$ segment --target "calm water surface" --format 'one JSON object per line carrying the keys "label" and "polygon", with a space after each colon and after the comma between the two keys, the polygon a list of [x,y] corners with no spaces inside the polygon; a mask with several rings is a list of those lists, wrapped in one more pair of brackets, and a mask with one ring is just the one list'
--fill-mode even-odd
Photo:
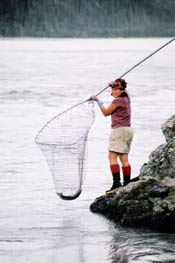
{"label": "calm water surface", "polygon": [[[42,154],[34,142],[35,136],[44,123],[58,113],[98,92],[105,87],[108,82],[118,77],[128,69],[167,41],[169,39],[0,39],[0,153],[1,157],[0,174],[1,193],[0,202],[0,261],[18,263],[31,262],[53,263],[60,262],[91,263],[148,262],[175,262],[175,235],[155,233],[150,230],[121,228],[101,216],[90,213],[89,207],[93,200],[104,192],[111,185],[111,179],[107,157],[108,137],[110,129],[110,118],[105,118],[101,115],[97,106],[95,107],[96,115],[95,123],[89,134],[88,156],[88,169],[81,196],[77,200],[67,202],[60,199],[56,196],[51,175]],[[135,136],[130,156],[130,160],[133,168],[133,177],[138,175],[141,165],[148,160],[149,153],[165,141],[160,129],[162,123],[174,113],[175,89],[175,45],[171,44],[132,72],[127,75],[128,89],[132,99],[132,124],[135,131]],[[101,94],[100,98],[108,105],[111,99],[109,89]]]}

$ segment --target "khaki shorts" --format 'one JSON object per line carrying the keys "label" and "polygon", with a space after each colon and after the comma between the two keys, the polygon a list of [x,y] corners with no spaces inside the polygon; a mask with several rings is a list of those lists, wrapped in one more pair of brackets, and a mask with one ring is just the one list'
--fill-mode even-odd
{"label": "khaki shorts", "polygon": [[109,140],[109,151],[115,152],[118,153],[124,153],[128,154],[130,150],[131,144],[133,137],[134,133],[132,128],[130,127],[120,127],[118,128],[112,129],[111,132]]}

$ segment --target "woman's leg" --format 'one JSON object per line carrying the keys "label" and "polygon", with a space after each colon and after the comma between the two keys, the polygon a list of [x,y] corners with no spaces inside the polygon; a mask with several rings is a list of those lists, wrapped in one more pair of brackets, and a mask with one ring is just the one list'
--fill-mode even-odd
{"label": "woman's leg", "polygon": [[119,154],[119,158],[122,164],[123,177],[124,181],[124,186],[128,184],[130,182],[131,174],[131,168],[128,158],[128,154]]}
{"label": "woman's leg", "polygon": [[129,162],[128,158],[128,154],[124,154],[120,153],[119,156],[119,158],[122,164],[122,166],[126,166],[130,165]]}
{"label": "woman's leg", "polygon": [[109,156],[110,168],[113,178],[113,184],[111,188],[111,189],[106,191],[106,194],[110,194],[117,191],[120,186],[121,188],[120,177],[120,169],[117,159],[119,155],[118,154],[118,153],[113,152],[109,151]]}
{"label": "woman's leg", "polygon": [[110,165],[118,164],[118,159],[117,161],[119,154],[118,153],[109,151],[109,161]]}

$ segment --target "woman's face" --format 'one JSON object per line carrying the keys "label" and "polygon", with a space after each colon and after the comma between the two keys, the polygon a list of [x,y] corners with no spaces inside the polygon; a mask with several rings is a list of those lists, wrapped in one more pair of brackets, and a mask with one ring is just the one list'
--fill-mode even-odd
{"label": "woman's face", "polygon": [[113,96],[115,98],[121,95],[122,91],[118,88],[120,87],[114,87],[116,88],[111,88],[111,96]]}

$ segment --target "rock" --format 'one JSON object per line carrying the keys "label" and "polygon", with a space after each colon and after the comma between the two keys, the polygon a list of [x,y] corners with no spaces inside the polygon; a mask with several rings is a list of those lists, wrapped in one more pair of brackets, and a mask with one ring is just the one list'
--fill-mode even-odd
{"label": "rock", "polygon": [[114,221],[122,226],[137,227],[148,227],[157,230],[162,231],[171,232],[175,233],[175,183],[174,179],[170,179],[165,181],[160,181],[156,178],[149,177],[139,181],[128,185],[118,192],[110,196],[102,196],[96,199],[90,206],[90,210],[95,213],[99,213]]}
{"label": "rock", "polygon": [[162,125],[163,132],[165,135],[167,143],[163,144],[158,147],[150,154],[148,163],[144,164],[141,168],[139,176],[140,180],[135,182],[132,182],[116,193],[112,195],[99,197],[90,205],[90,210],[95,213],[99,213],[119,224],[123,226],[136,227],[146,227],[157,230],[167,232],[175,233],[175,156],[175,115]]}
{"label": "rock", "polygon": [[140,178],[144,178],[146,176],[150,176],[162,178],[168,177],[175,178],[175,137],[168,142],[168,143],[161,145],[152,152],[149,156],[149,161],[141,167],[139,176]]}
{"label": "rock", "polygon": [[168,119],[162,126],[162,131],[165,137],[167,142],[169,142],[174,136],[175,138],[175,115],[174,115]]}
{"label": "rock", "polygon": [[175,115],[174,115],[166,121],[162,126],[162,130],[164,135],[167,142],[166,144],[161,145],[154,150],[149,156],[149,162],[141,167],[139,177],[142,178],[145,176],[156,176],[160,178],[168,177],[175,178]]}

